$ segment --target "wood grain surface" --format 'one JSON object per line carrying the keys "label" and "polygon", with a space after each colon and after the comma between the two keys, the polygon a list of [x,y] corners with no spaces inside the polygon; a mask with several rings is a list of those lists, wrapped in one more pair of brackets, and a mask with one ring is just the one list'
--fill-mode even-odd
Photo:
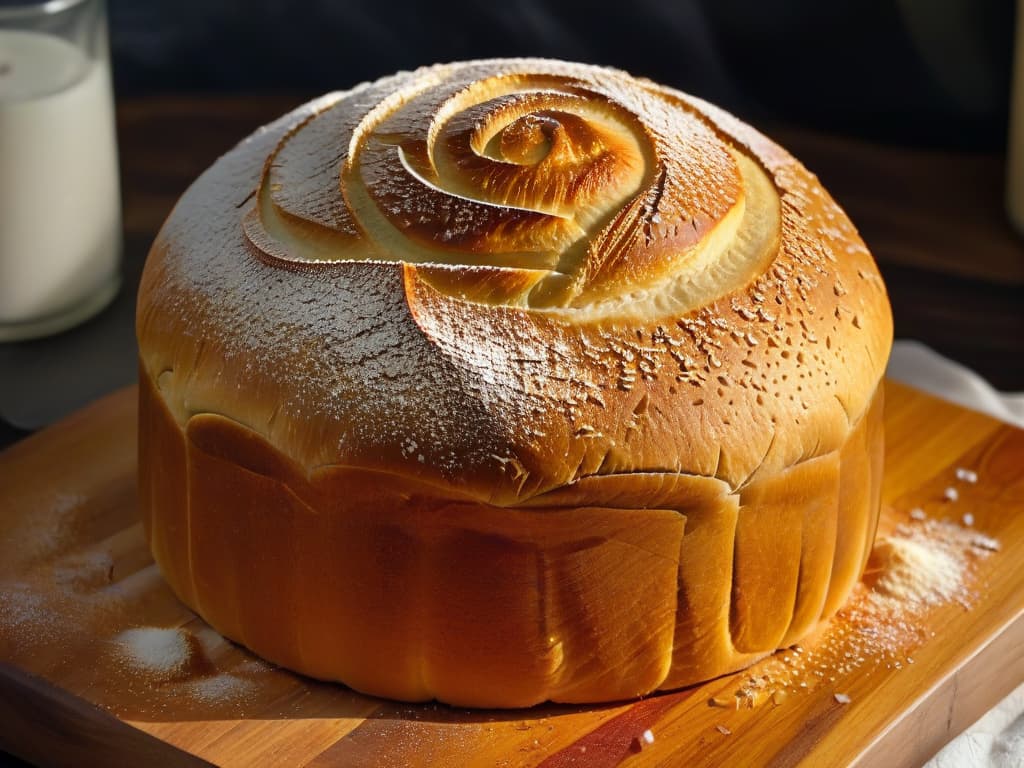
{"label": "wood grain surface", "polygon": [[[938,603],[916,618],[913,643],[872,655],[865,631],[845,612],[803,647],[781,652],[758,668],[687,689],[620,704],[592,707],[544,706],[518,711],[470,711],[433,704],[409,705],[375,699],[269,667],[218,636],[172,597],[146,551],[135,505],[135,390],[118,392],[0,454],[0,706],[0,747],[39,764],[112,765],[193,765],[429,766],[808,765],[916,766],[1024,679],[1024,492],[1024,432],[890,382],[886,395],[888,447],[883,532],[911,522],[908,511],[919,506],[931,521],[973,515],[971,531],[997,538],[1001,550],[973,562],[969,601]],[[126,659],[125,630],[147,627],[189,638],[193,652],[188,667],[154,676]],[[752,700],[735,695],[753,674],[814,658],[819,662],[784,698]],[[957,483],[956,468],[974,468],[978,483]],[[956,486],[961,494],[955,503],[943,499],[944,489]]]}

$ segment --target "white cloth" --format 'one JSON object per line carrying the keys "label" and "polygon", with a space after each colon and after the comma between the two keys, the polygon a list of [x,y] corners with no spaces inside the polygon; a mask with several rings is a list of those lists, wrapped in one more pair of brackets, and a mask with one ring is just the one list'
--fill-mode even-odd
{"label": "white cloth", "polygon": [[898,380],[939,397],[994,416],[1000,419],[1024,428],[1024,393],[1009,394],[998,392],[976,373],[964,366],[940,355],[918,341],[898,340],[894,345],[887,372],[888,377]]}
{"label": "white cloth", "polygon": [[1024,764],[1024,683],[960,735],[951,741],[926,764],[924,768],[969,768],[974,767],[997,768],[1022,768]]}
{"label": "white cloth", "polygon": [[[895,343],[887,372],[889,377],[969,408],[987,413],[1005,421],[1024,427],[1024,393],[1010,394],[998,392],[973,371],[936,353],[920,342],[901,340]],[[925,764],[925,768],[1024,768],[1024,680],[1020,686],[963,733],[951,741]]]}

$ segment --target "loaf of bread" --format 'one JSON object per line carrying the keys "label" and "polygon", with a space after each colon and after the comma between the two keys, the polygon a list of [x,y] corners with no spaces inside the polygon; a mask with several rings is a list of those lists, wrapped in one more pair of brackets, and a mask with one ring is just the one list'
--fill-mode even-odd
{"label": "loaf of bread", "polygon": [[183,196],[151,249],[139,295],[141,505],[152,553],[174,592],[218,631],[276,664],[378,696],[488,707],[615,700],[722,676],[802,638],[839,608],[864,566],[878,516],[882,451],[880,382],[891,345],[891,312],[876,265],[845,214],[802,164],[755,130],[699,99],[614,70],[543,60],[492,60],[428,67],[322,97],[260,130],[215,163]]}

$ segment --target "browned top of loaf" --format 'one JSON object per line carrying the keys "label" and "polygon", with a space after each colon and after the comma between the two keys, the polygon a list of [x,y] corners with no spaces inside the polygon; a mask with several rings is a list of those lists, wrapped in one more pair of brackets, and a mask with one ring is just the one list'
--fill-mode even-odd
{"label": "browned top of loaf", "polygon": [[142,365],[181,424],[197,413],[220,413],[255,430],[307,471],[328,465],[360,466],[417,478],[451,494],[514,505],[591,475],[658,471],[717,477],[732,486],[838,447],[869,401],[883,373],[891,341],[891,312],[875,263],[846,216],[803,165],[756,131],[708,103],[614,70],[542,60],[496,60],[428,67],[320,98],[258,131],[204,172],[180,201],[153,246],[139,293],[138,334]]}

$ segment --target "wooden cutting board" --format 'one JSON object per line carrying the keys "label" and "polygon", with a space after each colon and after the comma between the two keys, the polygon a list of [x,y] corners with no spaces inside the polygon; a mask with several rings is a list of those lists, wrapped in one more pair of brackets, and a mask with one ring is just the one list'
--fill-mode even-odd
{"label": "wooden cutting board", "polygon": [[[110,765],[258,765],[429,766],[803,765],[918,766],[1024,679],[1024,432],[891,382],[887,385],[887,452],[882,530],[925,524],[909,516],[951,520],[965,536],[985,534],[999,542],[999,552],[989,552],[991,541],[971,555],[967,591],[923,610],[913,620],[880,628],[903,639],[898,647],[879,637],[879,628],[845,611],[819,636],[750,670],[696,687],[616,705],[586,707],[549,705],[521,711],[470,711],[439,705],[404,705],[359,695],[341,686],[317,683],[268,666],[218,636],[171,596],[145,548],[136,510],[134,389],[118,392],[0,454],[0,746],[39,764]],[[766,698],[758,683],[789,670],[787,687]],[[960,467],[977,471],[976,484],[955,477]],[[138,644],[146,638],[155,657],[138,655]],[[174,664],[183,642],[187,647],[187,664]],[[958,489],[958,501],[943,499],[950,487]]]}

